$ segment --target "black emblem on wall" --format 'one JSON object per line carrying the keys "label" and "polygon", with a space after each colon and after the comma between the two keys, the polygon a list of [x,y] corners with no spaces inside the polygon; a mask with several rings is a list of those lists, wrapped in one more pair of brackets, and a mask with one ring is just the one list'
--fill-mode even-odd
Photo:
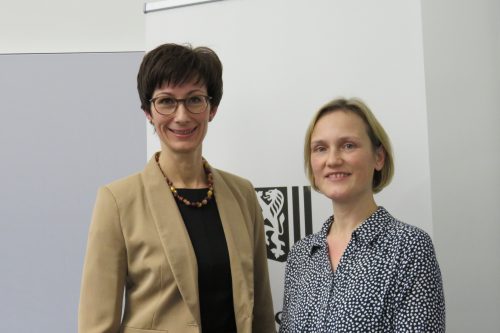
{"label": "black emblem on wall", "polygon": [[[291,246],[290,241],[290,232],[289,209],[291,210],[293,221],[293,242],[295,243],[303,237],[312,233],[311,191],[309,186],[302,187],[303,193],[303,204],[300,205],[299,186],[292,186],[291,191],[292,195],[290,200],[289,200],[287,187],[261,187],[255,189],[264,219],[264,224],[268,259],[281,262],[285,262]],[[304,222],[301,221],[301,210],[303,210]],[[301,234],[301,228],[305,234]]]}

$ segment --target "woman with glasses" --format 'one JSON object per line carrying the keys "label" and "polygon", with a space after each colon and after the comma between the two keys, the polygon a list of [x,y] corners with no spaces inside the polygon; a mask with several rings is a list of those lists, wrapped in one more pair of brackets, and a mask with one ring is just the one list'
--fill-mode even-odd
{"label": "woman with glasses", "polygon": [[222,65],[216,54],[210,49],[203,47],[194,48],[173,44],[163,44],[145,55],[137,77],[141,107],[160,139],[162,149],[152,157],[143,171],[105,186],[99,190],[90,230],[84,267],[79,313],[79,333],[121,332],[126,333],[166,332],[175,333],[196,332],[200,333],[275,332],[275,326],[268,274],[263,220],[253,187],[247,180],[212,167],[202,156],[202,145],[210,122],[215,118],[222,95]]}
{"label": "woman with glasses", "polygon": [[445,310],[441,276],[431,239],[424,231],[399,221],[384,208],[376,204],[374,196],[390,183],[394,168],[391,145],[386,132],[367,106],[359,99],[336,99],[323,106],[315,115],[307,130],[304,148],[305,167],[311,186],[332,202],[333,215],[325,221],[321,230],[295,244],[288,256],[285,277],[284,301],[280,333],[315,333],[332,332],[341,333],[364,332],[445,332]]}

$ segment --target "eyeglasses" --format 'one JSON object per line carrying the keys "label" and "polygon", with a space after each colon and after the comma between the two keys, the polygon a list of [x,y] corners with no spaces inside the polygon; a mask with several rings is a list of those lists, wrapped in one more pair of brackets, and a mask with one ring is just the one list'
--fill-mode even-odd
{"label": "eyeglasses", "polygon": [[177,109],[179,103],[183,103],[185,108],[191,113],[196,114],[202,113],[208,109],[209,102],[212,98],[208,96],[200,95],[195,95],[182,99],[177,99],[173,97],[167,95],[163,95],[150,99],[150,101],[154,107],[157,112],[163,115],[169,115],[174,113]]}

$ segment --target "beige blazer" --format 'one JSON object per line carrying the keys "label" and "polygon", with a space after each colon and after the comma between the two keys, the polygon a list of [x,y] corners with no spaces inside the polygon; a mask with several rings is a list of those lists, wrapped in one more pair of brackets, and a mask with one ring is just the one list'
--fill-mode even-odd
{"label": "beige blazer", "polygon": [[[83,272],[78,323],[79,333],[180,333],[201,332],[196,259],[188,234],[174,199],[153,157],[142,172],[112,183],[99,190],[91,223]],[[263,219],[252,185],[247,180],[213,168],[214,188],[218,207],[228,248],[232,278],[234,309],[238,333],[260,333],[275,332],[274,317],[268,273]],[[122,304],[124,311],[122,319]]]}

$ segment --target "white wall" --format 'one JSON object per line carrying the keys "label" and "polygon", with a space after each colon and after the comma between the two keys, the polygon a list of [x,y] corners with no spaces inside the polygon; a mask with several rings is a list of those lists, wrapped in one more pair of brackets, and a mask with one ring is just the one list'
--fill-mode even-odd
{"label": "white wall", "polygon": [[64,52],[105,52],[128,51],[144,51],[144,29],[143,0],[130,0],[126,1],[118,0],[43,0],[1,0],[0,5],[0,53],[41,53]]}
{"label": "white wall", "polygon": [[424,0],[422,4],[427,101],[428,110],[434,232],[434,240],[444,279],[447,313],[447,331],[455,333],[482,332],[500,332],[500,114],[500,0],[479,0],[475,1],[459,0]]}
{"label": "white wall", "polygon": [[[214,2],[202,5],[170,9],[146,14],[146,48],[151,49],[164,42],[189,43],[209,46],[217,52],[224,66],[224,95],[215,118],[210,124],[204,147],[204,155],[212,165],[248,178],[257,187],[271,188],[309,185],[304,174],[302,153],[304,136],[311,117],[321,105],[338,96],[357,97],[364,99],[384,126],[393,142],[395,154],[395,177],[392,184],[377,197],[377,202],[403,221],[421,227],[432,235],[432,220],[423,49],[420,3],[389,0],[368,3],[363,0],[344,1],[318,0],[310,3],[302,0],[242,0]],[[283,258],[268,254],[268,260],[275,312],[280,312],[282,308],[284,265]],[[332,214],[331,201],[320,195],[312,195],[312,232],[318,232],[326,218]],[[297,219],[285,217],[284,224],[289,233],[276,231],[275,236],[286,245],[293,245],[291,238]],[[148,132],[148,155],[159,149],[158,136]],[[279,212],[283,214],[301,206],[286,201]],[[277,229],[277,222],[271,217],[265,221],[267,227]],[[187,19],[197,23],[179,29]],[[277,242],[271,236],[269,248],[274,248]],[[305,219],[300,219],[300,229],[305,230]]]}

